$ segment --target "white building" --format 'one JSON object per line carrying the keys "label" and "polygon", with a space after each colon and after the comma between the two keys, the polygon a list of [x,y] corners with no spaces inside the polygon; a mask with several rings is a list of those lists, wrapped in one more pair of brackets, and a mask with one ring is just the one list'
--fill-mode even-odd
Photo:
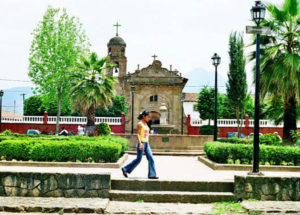
{"label": "white building", "polygon": [[197,100],[199,93],[183,93],[184,99],[183,108],[184,106],[184,112],[186,116],[189,114],[190,114],[192,119],[199,119],[200,117],[199,112],[196,110]]}

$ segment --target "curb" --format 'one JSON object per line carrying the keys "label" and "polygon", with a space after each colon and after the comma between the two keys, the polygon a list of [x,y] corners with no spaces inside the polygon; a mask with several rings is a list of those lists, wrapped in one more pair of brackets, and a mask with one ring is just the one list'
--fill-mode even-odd
{"label": "curb", "polygon": [[[237,171],[251,171],[252,169],[252,165],[247,165],[241,164],[243,165],[237,164],[222,164],[216,163],[203,156],[199,156],[198,159],[201,162],[209,167],[214,170],[218,170]],[[285,172],[300,172],[300,166],[278,166],[273,165],[273,166],[260,165],[260,170],[262,171],[266,171]]]}
{"label": "curb", "polygon": [[0,161],[0,166],[18,166],[37,167],[63,167],[82,168],[119,168],[126,162],[128,158],[128,154],[126,153],[115,163],[86,163],[66,162],[39,162],[35,161],[31,162],[27,161]]}

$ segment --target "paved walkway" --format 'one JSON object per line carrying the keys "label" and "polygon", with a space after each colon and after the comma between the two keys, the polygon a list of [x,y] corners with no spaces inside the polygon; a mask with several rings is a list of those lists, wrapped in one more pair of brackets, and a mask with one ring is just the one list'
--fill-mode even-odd
{"label": "paved walkway", "polygon": [[[160,178],[159,180],[188,181],[234,181],[234,175],[245,175],[249,172],[245,171],[231,171],[213,170],[197,160],[197,157],[192,157],[188,156],[184,157],[180,156],[154,156],[157,174]],[[52,167],[29,167],[7,166],[0,166],[0,171],[32,172],[47,172],[74,173],[97,173],[110,172],[113,179],[117,179],[124,178],[122,174],[120,169],[104,168],[84,168]],[[147,179],[148,165],[146,157],[144,156],[139,166],[129,175],[129,179]],[[293,176],[300,177],[300,172],[262,172],[268,176]],[[135,155],[130,155],[126,163],[127,164],[132,161],[135,157]]]}
{"label": "paved walkway", "polygon": [[256,214],[300,214],[300,202],[256,201],[247,201],[243,202],[239,205],[230,203],[191,204],[167,203],[130,202],[110,201],[108,199],[88,198],[78,198],[74,199],[66,198],[42,198],[20,197],[0,197],[0,206],[1,210],[0,215],[17,215],[22,214],[39,215],[47,213],[56,214],[103,214],[182,214],[220,214],[224,215],[235,214],[245,215],[254,214],[257,212],[261,212]]}

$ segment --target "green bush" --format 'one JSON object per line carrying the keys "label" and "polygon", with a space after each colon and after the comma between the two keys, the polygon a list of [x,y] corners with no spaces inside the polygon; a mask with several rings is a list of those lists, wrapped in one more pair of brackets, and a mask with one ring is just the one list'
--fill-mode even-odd
{"label": "green bush", "polygon": [[[208,125],[203,125],[205,126],[200,126],[199,130],[199,134],[202,135],[213,135],[214,133],[214,126]],[[217,132],[219,135],[219,130]]]}
{"label": "green bush", "polygon": [[230,138],[219,138],[218,141],[221,142],[231,143],[238,144],[253,144],[253,139],[249,139],[234,137]]}
{"label": "green bush", "polygon": [[282,140],[281,139],[278,135],[274,134],[272,134],[268,133],[270,134],[265,134],[260,136],[259,139],[260,144],[268,145],[272,145],[279,146],[282,144]]}
{"label": "green bush", "polygon": [[103,122],[101,123],[96,126],[96,130],[98,135],[110,135],[111,131],[111,130],[108,124],[107,123],[103,123]]}
{"label": "green bush", "polygon": [[0,157],[4,157],[7,161],[13,159],[27,161],[25,160],[44,161],[77,161],[86,162],[90,161],[101,162],[116,162],[119,158],[128,148],[128,140],[120,137],[107,136],[95,137],[73,136],[67,137],[63,136],[44,136],[34,137],[25,135],[20,137],[10,136],[0,136]]}
{"label": "green bush", "polygon": [[[228,163],[229,160],[233,160],[234,164],[238,160],[243,162],[244,164],[246,160],[249,165],[252,161],[253,146],[249,144],[237,144],[217,142],[206,142],[204,148],[208,158],[213,161],[219,163]],[[260,162],[265,163],[269,163],[273,165],[289,164],[291,163],[296,166],[300,164],[300,148],[296,147],[286,146],[278,146],[260,145]]]}

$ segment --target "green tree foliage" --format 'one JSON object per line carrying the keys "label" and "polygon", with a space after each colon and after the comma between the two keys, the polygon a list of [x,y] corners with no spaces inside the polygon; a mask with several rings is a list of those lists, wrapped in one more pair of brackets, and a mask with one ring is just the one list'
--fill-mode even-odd
{"label": "green tree foliage", "polygon": [[[299,50],[300,44],[300,29],[299,25],[300,19],[300,5],[299,0],[286,0],[278,7],[272,4],[267,4],[267,19],[261,24],[264,26],[269,26],[272,31],[272,35],[265,36],[261,36],[261,78],[260,87],[262,96],[275,97],[271,99],[282,99],[283,105],[283,114],[277,116],[282,118],[284,123],[283,134],[283,138],[284,142],[292,142],[290,131],[296,129],[297,125],[297,105],[300,94],[300,54]],[[250,56],[255,60],[255,52]]]}
{"label": "green tree foliage", "polygon": [[[220,100],[220,104],[218,110],[219,111],[221,115],[220,118],[225,119],[234,119],[236,118],[235,109],[231,102],[228,98],[227,94],[221,94],[220,96],[219,94]],[[242,118],[244,118],[245,115],[248,115],[250,119],[254,117],[254,102],[252,98],[249,94],[247,94],[245,104],[244,110],[242,114]]]}
{"label": "green tree foliage", "polygon": [[29,116],[41,116],[43,115],[42,106],[42,96],[38,95],[34,95],[36,96],[32,96],[26,99],[24,103],[24,115]]}
{"label": "green tree foliage", "polygon": [[[200,118],[204,120],[209,120],[209,126],[210,124],[210,120],[214,119],[214,94],[215,96],[214,88],[208,88],[206,85],[200,92],[199,94],[197,103],[196,108],[200,115]],[[222,108],[221,105],[221,98],[219,93],[218,96],[218,119],[221,115],[221,112],[223,112],[219,110]]]}
{"label": "green tree foliage", "polygon": [[[83,115],[87,115],[87,127],[95,127],[95,109],[98,107],[107,107],[112,104],[112,99],[114,96],[114,87],[115,77],[108,75],[106,71],[114,65],[110,64],[106,64],[109,58],[107,57],[99,59],[96,53],[91,53],[88,58],[82,57],[80,59],[80,63],[77,64],[73,78],[76,82],[72,88],[70,92],[71,100],[72,105],[74,109],[78,109]],[[94,129],[89,130],[86,132],[90,132]]]}
{"label": "green tree foliage", "polygon": [[238,136],[240,137],[241,133],[242,119],[244,114],[244,110],[247,97],[247,87],[245,67],[244,46],[244,44],[242,36],[236,32],[231,33],[229,41],[229,54],[230,60],[228,78],[228,83],[226,83],[227,95],[230,104],[234,109],[235,117],[237,121],[237,126]]}
{"label": "green tree foliage", "polygon": [[114,117],[120,117],[123,111],[125,115],[128,113],[128,106],[126,106],[125,99],[125,97],[123,96],[119,96],[117,95],[112,98],[112,105],[107,108],[101,107],[97,109],[96,110],[95,112],[96,116]]}
{"label": "green tree foliage", "polygon": [[[78,60],[80,55],[83,55],[88,50],[89,44],[87,41],[86,36],[78,19],[69,16],[65,9],[56,9],[49,7],[43,17],[43,19],[33,31],[33,40],[31,45],[29,63],[29,76],[36,86],[36,90],[37,92],[47,96],[51,101],[57,101],[57,105],[58,109],[57,114],[58,119],[60,118],[61,112],[62,101],[67,98],[70,88],[73,84],[73,80],[71,78],[71,72],[70,68],[73,67]],[[59,121],[57,119],[56,132],[58,132],[59,126]]]}
{"label": "green tree foliage", "polygon": [[[30,97],[25,100],[24,109],[24,115],[29,116],[41,116],[43,115],[45,111],[47,111],[49,116],[56,116],[58,111],[57,102],[55,101],[49,101],[46,97],[46,96],[39,95],[35,95]],[[75,114],[71,112],[71,106],[69,100],[65,100],[62,104],[61,109],[61,116],[68,116],[73,115]]]}

